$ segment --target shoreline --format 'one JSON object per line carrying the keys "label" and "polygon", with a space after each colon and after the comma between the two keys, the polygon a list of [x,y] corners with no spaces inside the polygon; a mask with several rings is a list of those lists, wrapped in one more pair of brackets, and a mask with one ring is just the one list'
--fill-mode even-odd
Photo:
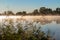
{"label": "shoreline", "polygon": [[0,15],[1,16],[60,16],[60,15]]}

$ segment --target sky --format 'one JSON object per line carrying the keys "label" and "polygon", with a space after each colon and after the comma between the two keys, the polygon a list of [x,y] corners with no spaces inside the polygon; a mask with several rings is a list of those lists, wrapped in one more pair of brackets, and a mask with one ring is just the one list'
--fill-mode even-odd
{"label": "sky", "polygon": [[7,10],[15,12],[24,11],[31,12],[35,9],[40,9],[38,8],[43,7],[52,8],[54,11],[55,8],[60,7],[60,0],[0,0],[0,12],[9,11]]}

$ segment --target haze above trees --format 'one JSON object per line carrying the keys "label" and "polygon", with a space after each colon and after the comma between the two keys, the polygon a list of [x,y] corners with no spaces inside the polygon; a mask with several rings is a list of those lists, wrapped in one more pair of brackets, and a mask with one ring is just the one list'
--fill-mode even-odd
{"label": "haze above trees", "polygon": [[41,7],[40,9],[36,9],[32,12],[28,13],[25,11],[20,12],[20,11],[16,13],[14,13],[11,11],[5,11],[5,12],[0,14],[1,15],[60,15],[60,8],[56,8],[55,10],[50,9],[52,8]]}

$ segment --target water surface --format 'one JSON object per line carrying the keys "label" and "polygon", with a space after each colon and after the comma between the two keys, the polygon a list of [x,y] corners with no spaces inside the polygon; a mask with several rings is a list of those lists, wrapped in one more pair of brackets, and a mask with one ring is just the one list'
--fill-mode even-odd
{"label": "water surface", "polygon": [[[41,30],[47,32],[48,31],[48,28],[51,31],[51,36],[53,36],[53,38],[56,38],[56,40],[60,40],[60,16],[0,16],[0,25],[1,27],[5,25],[9,25],[10,23],[12,23],[12,25],[14,25],[15,28],[16,28],[18,23],[21,23],[21,24],[23,28],[27,28],[28,26],[29,30],[32,30],[32,24],[33,26],[36,26],[36,29],[38,29],[38,27],[40,27],[41,26]],[[3,24],[5,24],[3,25]],[[26,26],[27,25],[27,26]],[[54,36],[53,35],[54,35]]]}

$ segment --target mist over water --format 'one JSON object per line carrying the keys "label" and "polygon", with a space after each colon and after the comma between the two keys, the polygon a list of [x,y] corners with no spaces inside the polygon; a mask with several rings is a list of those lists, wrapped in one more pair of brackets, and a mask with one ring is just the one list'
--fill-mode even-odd
{"label": "mist over water", "polygon": [[0,16],[0,21],[1,23],[3,19],[4,22],[5,20],[10,21],[10,20],[15,21],[27,21],[36,22],[34,21],[39,22],[41,22],[39,23],[44,24],[51,23],[53,21],[57,23],[57,24],[60,23],[60,16]]}
{"label": "mist over water", "polygon": [[41,28],[41,30],[47,32],[48,28],[50,30],[52,34],[51,34],[52,36],[54,32],[55,34],[53,38],[57,38],[55,39],[58,40],[60,39],[60,30],[59,32],[60,28],[60,16],[0,16],[0,27],[7,25],[8,25],[12,24],[17,30],[17,24],[20,23],[22,25],[23,29],[28,28],[28,30],[32,30],[32,26],[36,26],[36,28],[37,30],[40,26]]}

